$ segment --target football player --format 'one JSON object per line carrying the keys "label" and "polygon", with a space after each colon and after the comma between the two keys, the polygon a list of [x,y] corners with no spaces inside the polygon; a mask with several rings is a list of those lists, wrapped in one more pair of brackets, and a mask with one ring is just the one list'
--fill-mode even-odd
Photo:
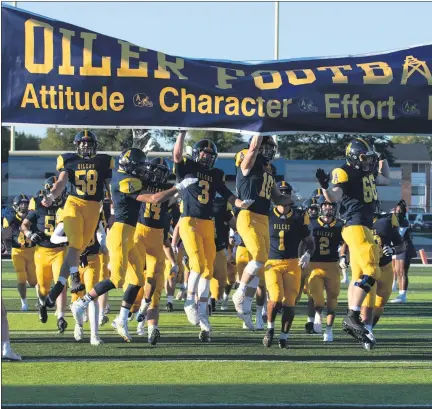
{"label": "football player", "polygon": [[252,258],[248,263],[242,274],[240,284],[232,298],[238,315],[244,322],[249,329],[254,330],[251,314],[252,299],[256,292],[259,282],[258,274],[267,261],[270,246],[269,229],[269,212],[271,199],[277,205],[292,205],[293,201],[289,195],[282,195],[275,183],[275,168],[271,163],[276,153],[276,145],[272,137],[255,135],[251,138],[248,150],[238,167],[236,177],[236,189],[241,200],[252,200],[254,202],[247,210],[243,209],[239,212],[237,220],[237,230],[241,236],[246,247]]}
{"label": "football player", "polygon": [[323,189],[324,197],[331,202],[341,201],[340,212],[346,223],[342,232],[344,242],[348,245],[350,252],[350,261],[352,273],[352,280],[348,291],[349,311],[343,321],[343,329],[350,335],[362,342],[374,344],[375,340],[373,336],[364,326],[360,318],[361,305],[368,292],[372,289],[380,275],[379,260],[379,250],[372,233],[374,213],[378,197],[376,185],[384,185],[389,183],[389,167],[387,161],[383,156],[379,156],[364,139],[355,138],[346,146],[346,164],[333,170],[332,175],[333,188],[329,188],[330,176],[323,169],[318,169],[316,175],[318,181]]}
{"label": "football player", "polygon": [[[210,281],[213,276],[213,271],[216,252],[214,233],[214,223],[212,219],[213,202],[217,192],[226,199],[231,205],[246,209],[250,206],[251,202],[238,199],[225,185],[224,174],[221,170],[214,167],[218,154],[216,145],[208,139],[201,140],[194,144],[192,151],[192,160],[183,156],[183,149],[186,132],[181,131],[174,147],[173,156],[177,178],[181,180],[190,175],[199,179],[198,184],[191,185],[183,194],[182,201],[183,212],[179,224],[181,238],[186,252],[189,258],[190,270],[187,289],[187,298],[184,305],[184,309],[190,323],[194,325],[200,325],[201,330],[198,338],[203,342],[209,342],[211,329],[208,317],[208,310],[207,306],[210,293]],[[198,306],[195,300],[196,294],[198,299]]]}
{"label": "football player", "polygon": [[216,301],[220,301],[223,295],[228,276],[228,270],[227,265],[228,261],[227,254],[230,227],[235,229],[236,220],[228,205],[227,201],[222,197],[215,197],[213,204],[213,210],[215,229],[215,234],[216,256],[214,266],[214,274],[210,286],[210,290],[212,301],[212,310],[214,313],[215,309]]}
{"label": "football player", "polygon": [[[322,312],[326,304],[327,316],[326,328],[323,338],[324,342],[333,342],[333,336],[332,328],[335,317],[335,312],[340,289],[340,274],[338,266],[339,256],[338,249],[342,242],[342,233],[343,221],[339,220],[335,218],[336,204],[328,201],[323,196],[318,199],[321,216],[316,219],[311,221],[311,227],[312,233],[315,243],[315,251],[312,256],[309,266],[311,273],[308,280],[308,290],[309,294],[313,300],[316,313],[313,325],[314,333],[322,333]],[[324,297],[324,289],[326,294],[326,300]]]}
{"label": "football player", "polygon": [[22,360],[21,356],[16,353],[12,348],[10,342],[9,329],[9,325],[7,316],[7,312],[4,305],[2,297],[1,299],[1,348],[2,360],[16,361],[20,361]]}
{"label": "football player", "polygon": [[[389,213],[375,213],[373,228],[374,237],[379,247],[381,256],[379,263],[381,274],[379,278],[376,282],[375,291],[370,291],[363,302],[362,307],[361,316],[366,328],[370,332],[372,332],[372,327],[376,325],[392,292],[393,271],[392,262],[392,256],[402,254],[406,251],[405,245],[399,232],[399,223],[395,214]],[[363,343],[364,349],[370,349],[369,343]]]}
{"label": "football player", "polygon": [[[271,210],[269,218],[270,238],[270,247],[269,258],[265,266],[265,279],[269,295],[267,307],[268,319],[267,325],[268,329],[263,340],[264,347],[270,347],[273,341],[277,311],[282,310],[282,323],[279,344],[280,349],[287,348],[289,332],[295,315],[296,299],[300,288],[301,268],[306,267],[314,250],[314,241],[309,230],[309,217],[306,211],[294,208],[290,205],[277,205]],[[291,185],[284,181],[278,183],[278,190],[290,200],[292,190]],[[300,248],[306,248],[305,252],[299,257]]]}
{"label": "football player", "polygon": [[397,276],[399,291],[399,295],[394,299],[389,302],[393,303],[406,303],[407,291],[409,282],[408,278],[408,274],[411,262],[411,259],[417,256],[417,254],[413,243],[412,234],[409,222],[406,216],[407,214],[407,206],[405,201],[401,199],[398,203],[395,210],[395,214],[399,223],[399,232],[405,244],[406,249],[404,253],[393,256],[394,270]]}
{"label": "football player", "polygon": [[11,255],[14,268],[17,274],[17,287],[21,300],[21,311],[28,311],[26,282],[33,288],[37,285],[36,272],[34,257],[35,253],[35,244],[26,238],[20,229],[23,219],[28,215],[30,198],[23,194],[19,194],[14,198],[12,206],[14,212],[7,214],[3,221],[2,239],[12,238],[12,250]]}
{"label": "football player", "polygon": [[306,209],[309,215],[310,220],[317,219],[319,215],[319,211],[320,211],[318,203],[318,198],[314,196],[308,199],[303,202],[303,208]]}
{"label": "football player", "polygon": [[57,159],[57,170],[59,174],[58,178],[52,189],[43,200],[42,205],[49,207],[64,190],[68,181],[72,188],[64,207],[64,229],[69,241],[69,245],[66,257],[62,267],[59,279],[50,292],[46,300],[46,306],[53,307],[55,300],[61,293],[70,274],[71,278],[71,293],[84,290],[84,285],[80,282],[79,267],[80,256],[91,240],[98,224],[100,208],[100,204],[104,196],[104,186],[108,191],[114,165],[114,160],[111,156],[97,153],[98,144],[96,134],[91,131],[85,130],[78,133],[74,139],[75,153],[62,154]]}
{"label": "football player", "polygon": [[[21,229],[27,239],[36,245],[35,256],[36,273],[39,295],[38,299],[39,309],[39,318],[42,323],[46,323],[48,318],[45,300],[50,290],[52,280],[57,281],[60,274],[61,268],[66,256],[66,250],[67,242],[56,243],[52,243],[50,239],[54,232],[58,224],[63,223],[63,209],[66,199],[66,192],[64,189],[61,193],[49,207],[43,205],[44,198],[51,190],[57,181],[57,177],[54,176],[49,178],[45,181],[43,195],[35,198],[34,204],[36,208],[28,213],[22,222]],[[63,287],[61,297],[57,297],[57,325],[59,333],[63,334],[67,327],[67,323],[64,317],[66,305],[66,287]]]}
{"label": "football player", "polygon": [[180,193],[191,184],[196,183],[197,179],[189,178],[169,189],[155,193],[151,193],[147,190],[149,175],[147,166],[146,155],[140,150],[136,148],[130,148],[123,151],[119,158],[118,167],[115,171],[111,192],[114,204],[115,221],[108,233],[107,241],[110,257],[110,268],[111,274],[110,278],[97,283],[85,296],[72,304],[72,308],[79,325],[82,325],[82,320],[85,309],[93,299],[115,288],[121,288],[124,282],[129,263],[131,263],[134,280],[125,291],[119,317],[116,323],[117,332],[126,342],[130,342],[131,338],[129,334],[127,322],[131,307],[144,283],[144,267],[142,263],[142,256],[135,245],[134,238],[136,226],[138,220],[140,207],[142,202],[157,205]]}
{"label": "football player", "polygon": [[[164,239],[164,230],[169,203],[166,201],[162,203],[151,203],[147,202],[142,204],[134,237],[135,245],[138,249],[140,254],[144,257],[143,264],[146,271],[145,278],[144,293],[141,305],[136,318],[138,322],[144,321],[147,315],[148,329],[148,340],[151,345],[156,345],[160,337],[160,333],[158,328],[159,310],[159,303],[164,283],[165,254],[163,249]],[[149,175],[147,182],[147,190],[152,193],[155,193],[171,189],[175,185],[167,183],[171,171],[168,162],[162,158],[155,158],[150,161],[146,168]],[[174,264],[171,269],[171,274],[176,275],[178,272],[178,265]]]}

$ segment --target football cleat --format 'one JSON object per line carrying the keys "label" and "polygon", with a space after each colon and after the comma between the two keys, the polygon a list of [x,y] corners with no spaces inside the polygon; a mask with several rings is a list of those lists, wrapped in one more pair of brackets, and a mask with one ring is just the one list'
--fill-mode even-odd
{"label": "football cleat", "polygon": [[362,342],[362,345],[364,349],[369,351],[373,349],[375,347],[376,341],[376,340],[372,332],[369,332],[365,337]]}
{"label": "football cleat", "polygon": [[331,328],[328,329],[327,328],[323,335],[323,342],[333,342],[333,333]]}
{"label": "football cleat", "polygon": [[79,304],[80,300],[76,300],[78,301],[73,302],[71,310],[74,318],[78,325],[82,327],[83,325],[83,319],[84,313],[86,310],[86,308],[82,305]]}
{"label": "football cleat", "polygon": [[56,304],[55,300],[51,299],[50,292],[47,297],[45,298],[44,305],[46,309],[46,307],[50,308],[54,308]]}
{"label": "football cleat", "polygon": [[171,302],[167,302],[166,307],[167,308],[165,308],[167,312],[172,312],[174,311],[173,304]]}
{"label": "football cleat", "polygon": [[198,315],[197,307],[196,303],[192,300],[186,300],[184,304],[184,310],[187,316],[189,322],[193,325],[199,325],[200,321]]}
{"label": "football cleat", "polygon": [[313,333],[316,334],[321,334],[322,332],[322,324],[314,323],[313,326]]}
{"label": "football cleat", "polygon": [[274,329],[272,328],[270,329],[268,329],[263,339],[263,345],[268,348],[271,347],[273,341],[274,333]]}
{"label": "football cleat", "polygon": [[145,322],[146,321],[143,321],[138,323],[136,333],[137,331],[137,335],[141,336],[145,336],[146,335]]}
{"label": "football cleat", "polygon": [[227,311],[228,309],[228,299],[223,299],[221,303],[221,308],[220,306],[221,311]]}
{"label": "football cleat", "polygon": [[67,328],[68,325],[64,317],[60,317],[59,319],[58,317],[57,324],[58,332],[59,334],[63,334]]}
{"label": "football cleat", "polygon": [[104,343],[99,337],[98,335],[91,335],[90,342],[90,344],[94,346],[98,346]]}
{"label": "football cleat", "polygon": [[372,342],[368,336],[370,333],[364,326],[360,318],[360,313],[350,310],[347,315],[344,319],[342,323],[342,330],[360,342],[368,343]]}
{"label": "football cleat", "polygon": [[128,343],[132,341],[132,339],[129,333],[128,328],[127,322],[121,321],[123,320],[117,320],[116,323],[115,328],[118,334],[122,337],[124,341]]}
{"label": "football cleat", "polygon": [[233,296],[232,299],[233,302],[236,310],[238,314],[243,314],[245,313],[244,308],[245,296],[242,292],[236,291]]}
{"label": "football cleat", "polygon": [[257,314],[256,317],[256,324],[255,329],[258,330],[264,330],[264,322],[261,314]]}
{"label": "football cleat", "polygon": [[46,323],[48,319],[48,316],[47,309],[44,302],[42,305],[41,302],[38,306],[39,310],[39,319],[42,323]]}
{"label": "football cleat", "polygon": [[312,322],[307,322],[305,325],[305,330],[307,334],[312,334],[316,333],[314,331],[314,323]]}
{"label": "football cleat", "polygon": [[251,313],[247,314],[243,314],[237,313],[237,316],[241,319],[243,320],[244,324],[249,330],[254,331],[255,329],[255,327],[252,319],[252,315]]}
{"label": "football cleat", "polygon": [[71,286],[70,291],[71,293],[75,293],[86,290],[85,289],[85,285],[80,281],[80,276],[79,272],[75,272],[75,273],[70,274],[70,280]]}
{"label": "football cleat", "polygon": [[[134,320],[133,319],[133,313],[130,311],[129,311],[127,320],[130,321]],[[136,318],[137,320],[138,316],[139,313],[136,314]]]}
{"label": "football cleat", "polygon": [[24,312],[29,310],[28,304],[26,303],[27,304],[23,304],[20,310],[21,311],[23,311]]}
{"label": "football cleat", "polygon": [[406,298],[406,294],[401,294],[399,295],[394,299],[389,302],[391,303],[405,303],[407,302]]}
{"label": "football cleat", "polygon": [[205,330],[201,330],[199,334],[199,340],[204,343],[208,343],[211,342],[210,333],[210,332]]}
{"label": "football cleat", "polygon": [[279,339],[279,348],[282,349],[288,349],[288,341],[285,339]]}
{"label": "football cleat", "polygon": [[83,327],[78,324],[75,324],[74,331],[74,337],[77,342],[80,342],[83,338],[84,333],[83,331]]}
{"label": "football cleat", "polygon": [[22,360],[21,356],[16,353],[11,349],[13,348],[9,348],[6,350],[5,348],[2,352],[2,360],[16,361],[20,361]]}
{"label": "football cleat", "polygon": [[111,309],[109,304],[107,304],[104,310],[104,314],[107,315],[110,313]]}
{"label": "football cleat", "polygon": [[103,315],[100,319],[99,323],[99,327],[101,327],[108,323],[109,321],[109,317],[107,315]]}
{"label": "football cleat", "polygon": [[159,340],[160,338],[160,332],[158,328],[154,328],[149,332],[148,342],[150,345],[155,346]]}

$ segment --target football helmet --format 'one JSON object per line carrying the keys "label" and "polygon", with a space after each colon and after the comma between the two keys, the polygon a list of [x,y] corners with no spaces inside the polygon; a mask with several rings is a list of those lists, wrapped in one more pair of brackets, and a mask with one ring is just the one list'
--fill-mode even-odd
{"label": "football helmet", "polygon": [[164,159],[160,157],[157,157],[148,162],[147,167],[149,174],[149,181],[156,183],[166,183],[171,172],[168,162]]}
{"label": "football helmet", "polygon": [[315,189],[310,196],[310,198],[315,198],[317,199],[323,195],[323,189],[321,188],[317,188],[319,189]]}
{"label": "football helmet", "polygon": [[119,165],[119,169],[129,174],[137,177],[143,179],[147,180],[149,176],[147,166],[148,164],[146,154],[141,150],[137,148],[130,148],[121,152],[118,163]]}
{"label": "football helmet", "polygon": [[[217,147],[212,141],[207,139],[203,139],[194,144],[192,151],[192,160],[200,164],[204,167],[209,169],[213,168],[217,158],[218,154]],[[203,153],[201,156],[201,152]]]}
{"label": "football helmet", "polygon": [[[263,136],[262,142],[259,150],[258,157],[265,163],[271,162],[274,158],[276,154],[277,148],[277,146],[274,140],[271,136]],[[249,140],[249,147],[251,142],[253,137],[252,136]]]}
{"label": "football helmet", "polygon": [[17,213],[27,213],[29,205],[30,200],[29,197],[24,194],[20,193],[20,194],[16,196],[13,200],[12,207],[15,211]]}
{"label": "football helmet", "polygon": [[97,152],[97,148],[98,144],[96,135],[93,131],[85,130],[76,134],[74,141],[74,145],[76,150],[79,155],[85,158],[91,158],[95,156]]}
{"label": "football helmet", "polygon": [[[52,176],[47,179],[44,181],[42,192],[43,190],[43,195],[46,196],[50,193],[52,189],[54,184],[56,183],[58,179],[57,176]],[[59,207],[63,206],[66,200],[67,194],[66,189],[64,189],[62,193],[57,197],[53,203],[53,205]]]}
{"label": "football helmet", "polygon": [[319,206],[316,198],[310,198],[303,202],[303,208],[306,209],[311,219],[312,218],[317,218],[319,213]]}
{"label": "football helmet", "polygon": [[277,186],[282,195],[291,195],[293,190],[292,186],[287,182],[285,181],[281,181],[277,183]]}
{"label": "football helmet", "polygon": [[[336,203],[331,202],[327,200],[324,196],[320,196],[317,201],[318,204],[321,212],[321,215],[325,217],[334,217],[336,212]],[[326,206],[328,207],[323,208],[324,205],[331,205],[331,207]]]}
{"label": "football helmet", "polygon": [[374,172],[378,164],[378,157],[372,146],[369,145],[364,139],[360,138],[353,139],[347,146],[345,154],[347,163],[354,168],[361,171],[369,173]]}

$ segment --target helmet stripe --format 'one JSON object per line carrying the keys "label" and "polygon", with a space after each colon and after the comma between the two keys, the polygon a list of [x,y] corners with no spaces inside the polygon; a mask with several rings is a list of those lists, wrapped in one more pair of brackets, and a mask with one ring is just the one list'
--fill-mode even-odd
{"label": "helmet stripe", "polygon": [[86,130],[84,130],[84,136],[87,137],[88,135],[88,131]]}
{"label": "helmet stripe", "polygon": [[368,143],[362,138],[356,138],[359,140],[364,143],[367,148],[368,151],[371,151],[371,149]]}

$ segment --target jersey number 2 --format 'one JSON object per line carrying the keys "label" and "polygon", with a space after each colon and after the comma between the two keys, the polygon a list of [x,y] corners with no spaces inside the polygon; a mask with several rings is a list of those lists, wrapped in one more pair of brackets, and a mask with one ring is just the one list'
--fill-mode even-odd
{"label": "jersey number 2", "polygon": [[98,173],[96,170],[92,169],[93,170],[81,170],[75,171],[75,184],[78,195],[95,195],[97,187]]}
{"label": "jersey number 2", "polygon": [[330,252],[329,245],[330,245],[328,237],[320,237],[319,243],[320,251],[320,255],[326,255],[330,254]]}

